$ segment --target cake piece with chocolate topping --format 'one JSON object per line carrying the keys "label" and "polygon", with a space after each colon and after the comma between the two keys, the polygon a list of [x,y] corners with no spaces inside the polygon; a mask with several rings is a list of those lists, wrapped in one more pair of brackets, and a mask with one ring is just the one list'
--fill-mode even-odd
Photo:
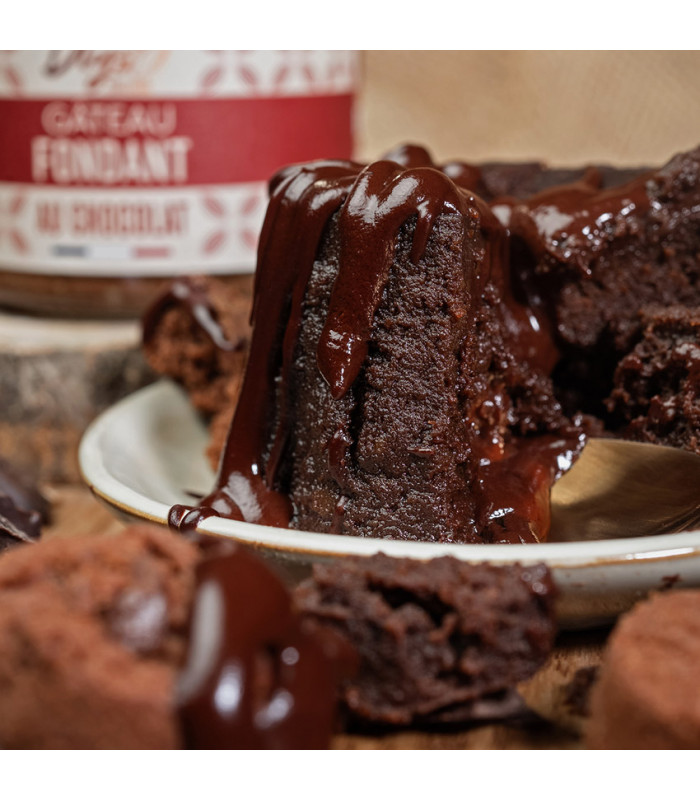
{"label": "cake piece with chocolate topping", "polygon": [[187,527],[212,514],[305,530],[435,541],[535,541],[547,537],[549,487],[582,446],[583,428],[563,415],[547,375],[558,358],[545,322],[516,298],[510,283],[507,233],[486,204],[434,166],[423,150],[415,148],[365,167],[351,162],[329,161],[287,167],[271,181],[271,199],[261,237],[254,298],[254,330],[246,374],[214,491],[195,509],[176,507],[171,514],[172,525]]}
{"label": "cake piece with chocolate topping", "polygon": [[238,282],[234,284],[208,277],[179,278],[151,305],[143,319],[143,352],[150,366],[159,374],[171,378],[183,386],[195,408],[211,421],[213,444],[210,454],[213,465],[218,459],[221,441],[229,424],[238,396],[249,345],[250,329],[249,321],[251,301],[250,291],[244,291],[245,284]]}
{"label": "cake piece with chocolate topping", "polygon": [[513,691],[518,683],[530,677],[543,664],[552,647],[556,630],[554,615],[555,588],[547,568],[542,565],[524,566],[471,565],[446,556],[426,562],[380,556],[344,559],[332,565],[315,565],[312,577],[295,589],[295,604],[309,625],[332,631],[347,639],[359,652],[360,666],[357,674],[341,684],[341,698],[352,717],[368,722],[392,725],[418,725],[442,721],[470,721],[507,716],[516,707]]}
{"label": "cake piece with chocolate topping", "polygon": [[588,171],[578,182],[550,189],[512,206],[506,222],[514,238],[515,268],[529,303],[545,309],[564,359],[555,378],[573,404],[593,413],[604,414],[603,400],[612,390],[612,376],[618,360],[628,351],[640,334],[639,310],[648,305],[697,305],[700,298],[700,264],[697,255],[700,245],[700,148],[674,157],[667,165],[614,188],[604,188],[597,170]]}
{"label": "cake piece with chocolate topping", "polygon": [[642,313],[643,334],[640,342],[620,362],[614,374],[614,387],[607,406],[621,426],[620,435],[633,440],[682,448],[700,454],[700,307],[674,307],[665,308],[649,308]]}

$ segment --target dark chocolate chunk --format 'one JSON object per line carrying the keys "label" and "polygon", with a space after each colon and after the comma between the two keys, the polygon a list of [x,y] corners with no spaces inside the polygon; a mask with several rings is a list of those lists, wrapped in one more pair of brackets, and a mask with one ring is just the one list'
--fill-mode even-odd
{"label": "dark chocolate chunk", "polygon": [[16,475],[7,463],[0,459],[0,551],[16,544],[35,542],[40,536],[42,526],[50,520],[50,506],[45,497],[23,476]]}

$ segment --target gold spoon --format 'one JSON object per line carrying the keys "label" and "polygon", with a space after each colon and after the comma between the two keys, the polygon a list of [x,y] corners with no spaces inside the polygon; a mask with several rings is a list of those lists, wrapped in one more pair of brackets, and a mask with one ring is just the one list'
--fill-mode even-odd
{"label": "gold spoon", "polygon": [[610,439],[589,439],[575,465],[555,483],[551,495],[551,526],[548,541],[580,541],[635,537],[677,532],[700,527],[700,457],[690,452],[663,446]]}

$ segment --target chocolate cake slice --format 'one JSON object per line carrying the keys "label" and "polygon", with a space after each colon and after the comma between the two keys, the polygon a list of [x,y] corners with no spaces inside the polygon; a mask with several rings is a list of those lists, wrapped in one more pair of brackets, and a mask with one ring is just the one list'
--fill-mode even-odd
{"label": "chocolate cake slice", "polygon": [[649,308],[641,314],[643,333],[641,340],[619,363],[614,376],[614,387],[607,406],[620,426],[618,434],[625,438],[686,449],[700,454],[700,307],[673,306],[668,308]]}
{"label": "chocolate cake slice", "polygon": [[437,541],[534,541],[546,537],[550,484],[582,445],[582,427],[563,416],[547,374],[558,357],[544,324],[514,296],[510,284],[507,232],[482,201],[413,152],[410,167],[387,159],[365,167],[349,162],[318,162],[284,169],[271,183],[271,199],[261,238],[254,299],[254,330],[246,375],[215,489],[196,511],[176,506],[171,516],[172,525],[188,527],[210,514],[317,531]]}
{"label": "chocolate cake slice", "polygon": [[417,725],[440,721],[470,721],[506,714],[513,708],[513,689],[540,667],[551,650],[555,636],[554,601],[556,594],[549,572],[543,565],[523,566],[471,565],[448,557],[422,562],[379,555],[367,558],[348,558],[331,565],[315,565],[312,577],[295,590],[295,604],[307,622],[315,628],[328,629],[347,639],[359,651],[360,665],[357,673],[341,684],[341,699],[353,718],[390,725]]}

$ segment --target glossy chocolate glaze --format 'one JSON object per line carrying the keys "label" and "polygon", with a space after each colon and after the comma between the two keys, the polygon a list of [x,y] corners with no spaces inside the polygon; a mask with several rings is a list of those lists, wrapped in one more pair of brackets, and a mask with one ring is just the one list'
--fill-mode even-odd
{"label": "glossy chocolate glaze", "polygon": [[[219,516],[287,528],[293,512],[288,497],[277,489],[276,476],[285,452],[296,400],[289,391],[305,291],[323,233],[331,218],[336,214],[341,246],[339,268],[317,354],[318,366],[334,398],[342,398],[357,379],[366,359],[373,321],[393,263],[395,243],[400,229],[412,218],[416,219],[411,256],[414,263],[420,261],[436,220],[443,214],[461,215],[480,224],[486,250],[481,271],[465,275],[472,298],[479,298],[488,283],[500,296],[499,312],[509,347],[519,360],[547,372],[558,358],[550,333],[537,311],[515,299],[507,266],[508,232],[468,186],[478,180],[478,168],[450,166],[461,187],[433,164],[424,148],[409,146],[396,151],[388,158],[365,167],[349,161],[324,161],[288,167],[272,179],[270,203],[260,239],[252,316],[254,332],[242,391],[222,459],[215,490],[196,507],[176,506],[171,510],[169,524],[176,529],[193,529],[206,517]],[[342,489],[344,462],[351,441],[343,433],[329,442],[329,466]],[[538,481],[538,494],[547,493],[556,473],[557,454],[533,444],[548,466],[536,473],[549,476]],[[497,484],[480,480],[478,484],[492,515],[509,507],[509,500],[497,500]],[[526,522],[523,528],[504,536],[512,542],[542,537],[543,529],[533,536]],[[506,455],[502,448],[481,461],[500,460]],[[525,492],[519,492],[523,503],[530,508]],[[521,442],[517,452],[522,453],[530,446]],[[533,462],[529,455],[521,464]]]}
{"label": "glossy chocolate glaze", "polygon": [[202,559],[197,568],[195,594],[190,626],[187,662],[177,684],[176,703],[186,747],[192,749],[320,749],[328,746],[333,727],[335,704],[335,672],[319,641],[303,631],[298,617],[292,612],[290,595],[282,584],[264,564],[240,547]]}
{"label": "glossy chocolate glaze", "polygon": [[649,192],[650,173],[645,173],[624,185],[606,189],[602,189],[603,177],[599,168],[592,167],[587,170],[580,180],[544,191],[523,202],[514,202],[507,224],[512,232],[524,240],[537,258],[546,257],[556,262],[572,266],[586,276],[591,276],[590,261],[605,243],[640,224],[640,216],[650,211],[653,202]]}
{"label": "glossy chocolate glaze", "polygon": [[584,431],[573,428],[558,435],[544,435],[531,438],[513,439],[504,450],[503,457],[489,460],[481,468],[481,478],[476,487],[480,517],[477,527],[488,533],[489,543],[529,543],[546,540],[550,526],[550,491],[554,482],[571,467],[586,442]]}

